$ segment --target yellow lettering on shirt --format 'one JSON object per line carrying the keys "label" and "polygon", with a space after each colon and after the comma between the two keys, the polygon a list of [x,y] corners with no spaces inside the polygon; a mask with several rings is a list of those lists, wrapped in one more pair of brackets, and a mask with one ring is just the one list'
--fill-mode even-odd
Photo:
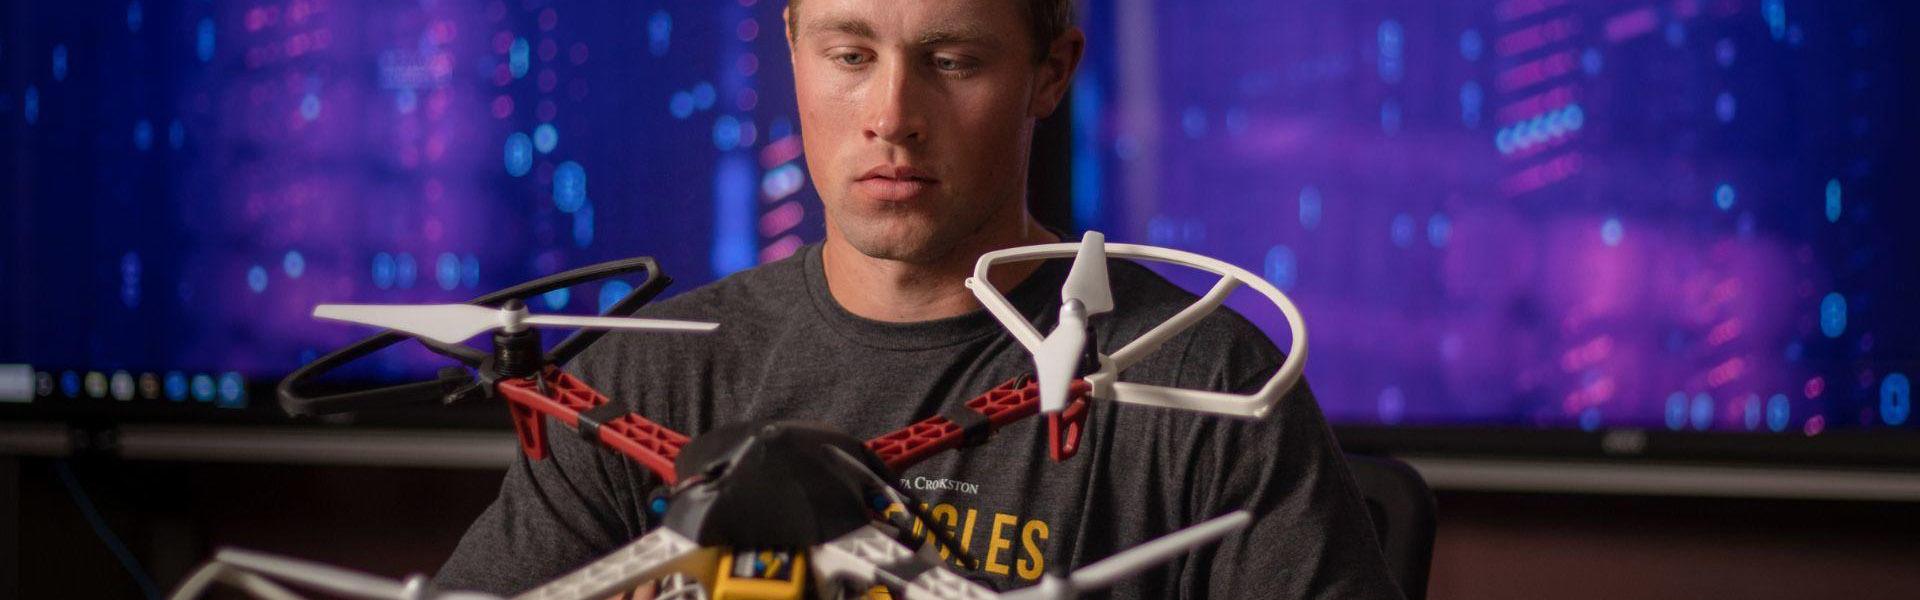
{"label": "yellow lettering on shirt", "polygon": [[1046,540],[1049,536],[1049,528],[1045,522],[1036,519],[1027,521],[1022,527],[1021,532],[1022,544],[1028,558],[1023,558],[1016,561],[1017,574],[1020,578],[1028,580],[1037,580],[1044,573],[1045,565],[1045,559],[1037,542]]}
{"label": "yellow lettering on shirt", "polygon": [[1000,550],[1011,548],[1012,540],[1002,536],[1004,526],[1016,524],[1019,519],[1014,515],[997,512],[994,516],[984,566],[984,570],[990,573],[1000,575],[1007,575],[1010,571],[1008,565],[998,562]]}
{"label": "yellow lettering on shirt", "polygon": [[[958,510],[951,504],[942,503],[934,506],[929,513],[937,521],[943,521],[945,526],[950,532],[954,532],[958,524]],[[939,550],[942,559],[951,559],[949,550],[942,546]]]}
{"label": "yellow lettering on shirt", "polygon": [[[1050,524],[1038,519],[1026,519],[1009,513],[993,513],[982,568],[987,573],[1004,576],[1014,576],[1027,581],[1036,581],[1044,575],[1047,564],[1044,548],[1051,535]],[[947,503],[931,505],[921,503],[922,511],[955,535],[960,547],[976,557],[981,556],[973,543],[980,511],[975,508],[963,508]],[[889,520],[906,512],[904,505],[894,504],[885,509],[881,516]],[[914,517],[911,530],[916,537],[924,535],[926,523]],[[943,545],[938,549],[942,558],[954,561],[955,566],[961,566]],[[1019,544],[1018,552],[1013,551],[1016,531]]]}
{"label": "yellow lettering on shirt", "polygon": [[964,527],[959,537],[959,546],[971,555],[974,553],[971,541],[977,514],[977,509],[968,508],[966,512],[965,523]]}

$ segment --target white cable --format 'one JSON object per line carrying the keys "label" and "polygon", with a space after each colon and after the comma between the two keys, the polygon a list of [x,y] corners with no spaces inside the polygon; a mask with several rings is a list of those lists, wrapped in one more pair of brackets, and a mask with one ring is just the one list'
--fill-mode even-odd
{"label": "white cable", "polygon": [[216,558],[203,564],[185,579],[169,598],[173,600],[192,600],[203,595],[213,583],[218,582],[229,584],[246,591],[250,596],[267,600],[304,600],[302,597],[267,579],[238,567],[223,562]]}
{"label": "white cable", "polygon": [[1215,541],[1250,524],[1252,515],[1244,510],[1239,510],[1183,529],[1114,555],[1077,570],[1065,578],[1047,574],[1037,585],[1000,594],[999,600],[1064,600],[1077,597],[1082,593],[1104,589],[1119,581]]}
{"label": "white cable", "polygon": [[1252,519],[1250,513],[1244,510],[1237,510],[1153,540],[1074,571],[1071,576],[1072,586],[1081,591],[1104,589],[1123,579],[1146,569],[1163,563],[1200,547],[1211,543],[1250,524]]}
{"label": "white cable", "polygon": [[216,559],[242,569],[297,583],[302,586],[341,595],[362,598],[405,600],[409,598],[408,587],[402,583],[318,563],[238,549],[222,549],[216,555]]}
{"label": "white cable", "polygon": [[264,600],[305,600],[303,597],[264,577],[242,571],[235,570],[227,573],[223,580],[246,591],[254,597]]}
{"label": "white cable", "polygon": [[203,563],[188,576],[175,590],[169,597],[170,600],[193,600],[204,594],[206,588],[216,581],[228,567],[217,559],[213,559]]}

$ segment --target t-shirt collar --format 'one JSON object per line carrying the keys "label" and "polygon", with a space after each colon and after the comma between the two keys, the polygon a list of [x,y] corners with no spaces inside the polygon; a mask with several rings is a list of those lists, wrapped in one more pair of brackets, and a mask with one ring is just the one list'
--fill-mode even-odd
{"label": "t-shirt collar", "polygon": [[[830,293],[825,276],[821,244],[815,243],[802,248],[808,293],[823,322],[853,342],[872,347],[899,350],[922,350],[946,347],[981,339],[1005,331],[1002,325],[983,308],[958,316],[918,322],[891,322],[868,319],[847,311]],[[1058,291],[1064,282],[1071,261],[1048,260],[1006,295],[1010,303],[1031,320],[1046,313],[1048,308],[1058,304]]]}

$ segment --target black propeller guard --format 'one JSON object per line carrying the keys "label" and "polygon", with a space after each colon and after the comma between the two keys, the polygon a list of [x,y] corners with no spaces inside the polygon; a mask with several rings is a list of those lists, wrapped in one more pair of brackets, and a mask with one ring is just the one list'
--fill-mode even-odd
{"label": "black propeller guard", "polygon": [[[316,379],[344,365],[407,339],[416,339],[431,350],[454,359],[470,368],[481,369],[491,357],[488,353],[460,344],[442,344],[402,333],[385,331],[314,360],[293,372],[278,385],[277,392],[282,409],[290,415],[301,416],[337,413],[439,400],[449,404],[491,392],[490,385],[474,387],[475,378],[463,368],[449,367],[441,370],[436,379],[326,395],[310,395],[306,388]],[[526,301],[548,292],[637,271],[645,271],[646,279],[634,287],[633,291],[605,312],[606,316],[628,316],[662,292],[673,280],[662,273],[652,257],[637,257],[591,265],[552,275],[475,298],[468,304],[495,307],[509,301]],[[541,358],[545,364],[564,364],[609,331],[582,328],[567,337]]]}

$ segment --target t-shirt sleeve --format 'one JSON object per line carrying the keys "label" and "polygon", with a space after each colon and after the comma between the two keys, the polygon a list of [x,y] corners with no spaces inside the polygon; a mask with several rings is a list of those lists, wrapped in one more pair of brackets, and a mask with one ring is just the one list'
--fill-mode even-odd
{"label": "t-shirt sleeve", "polygon": [[[435,583],[440,589],[480,591],[503,595],[515,594],[559,576],[618,547],[645,531],[630,485],[631,467],[619,456],[591,444],[566,427],[547,418],[545,427],[550,453],[544,460],[533,460],[521,453],[509,467],[497,498],[469,528],[451,557],[441,568]],[[597,384],[591,349],[569,368],[575,375]]]}
{"label": "t-shirt sleeve", "polygon": [[[1186,596],[1197,598],[1401,598],[1391,580],[1369,518],[1344,460],[1312,392],[1303,380],[1260,421],[1214,420],[1218,432],[1196,457],[1204,483],[1190,490],[1188,522],[1199,522],[1243,507],[1254,514],[1253,525],[1217,545],[1198,551],[1183,571],[1181,586]],[[1232,336],[1224,357],[1207,361],[1218,365],[1202,385],[1218,390],[1249,394],[1265,384],[1284,358],[1258,330]]]}

